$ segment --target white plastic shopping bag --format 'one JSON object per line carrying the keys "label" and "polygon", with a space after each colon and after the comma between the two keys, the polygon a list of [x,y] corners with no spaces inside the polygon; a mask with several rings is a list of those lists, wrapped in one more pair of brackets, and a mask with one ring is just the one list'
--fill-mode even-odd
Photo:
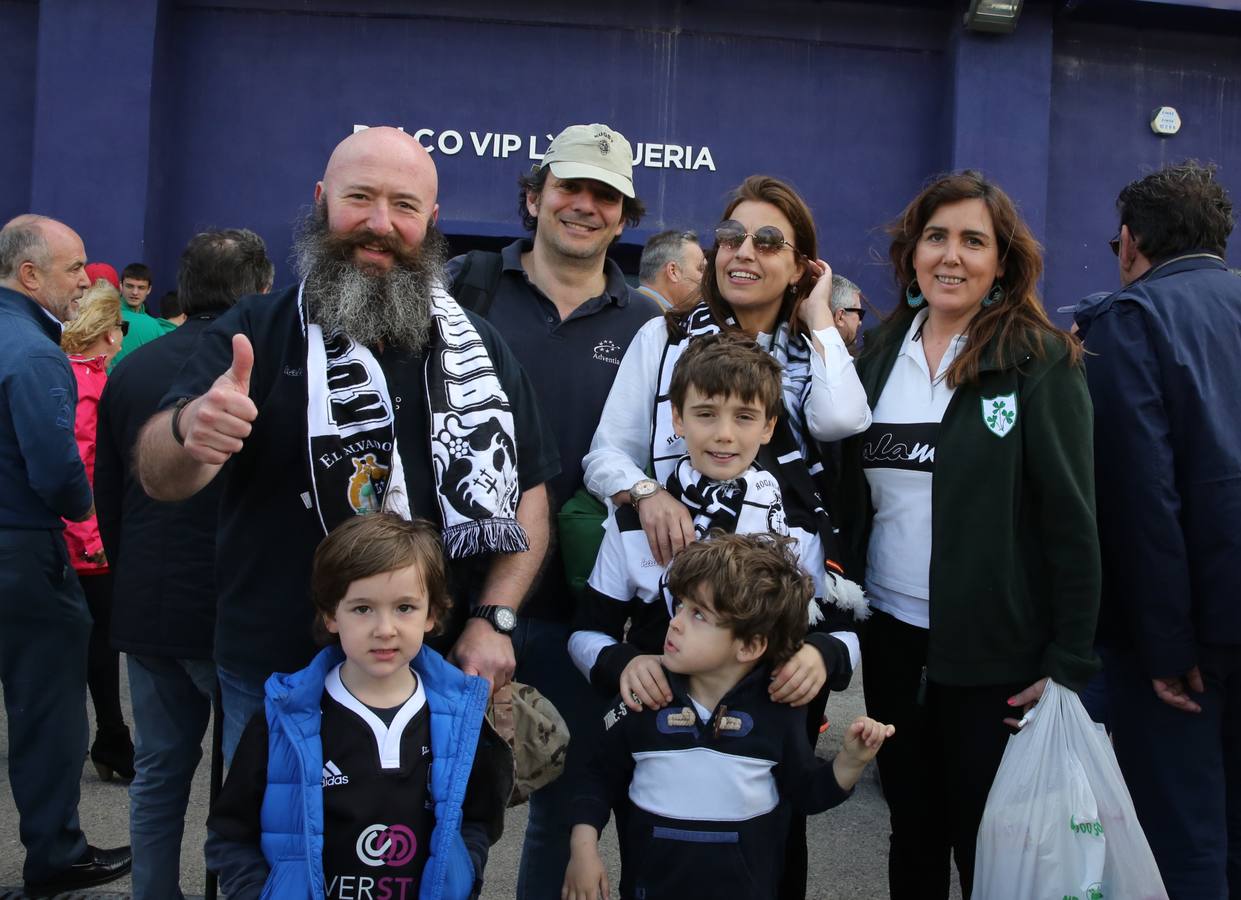
{"label": "white plastic shopping bag", "polygon": [[1090,719],[1076,694],[1048,680],[1043,697],[1032,710],[1022,731],[1010,738],[988,798],[979,829],[972,900],[1167,900],[1167,894],[1104,729]]}

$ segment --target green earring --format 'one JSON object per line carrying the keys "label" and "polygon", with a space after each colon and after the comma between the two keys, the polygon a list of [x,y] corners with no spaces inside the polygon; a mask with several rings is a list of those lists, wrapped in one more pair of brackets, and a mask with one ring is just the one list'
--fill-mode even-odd
{"label": "green earring", "polygon": [[996,303],[1001,302],[1005,296],[1005,292],[1002,286],[997,281],[983,299],[982,302],[982,307],[989,307]]}
{"label": "green earring", "polygon": [[905,294],[905,298],[907,305],[911,308],[916,309],[925,303],[925,299],[915,278],[907,288]]}

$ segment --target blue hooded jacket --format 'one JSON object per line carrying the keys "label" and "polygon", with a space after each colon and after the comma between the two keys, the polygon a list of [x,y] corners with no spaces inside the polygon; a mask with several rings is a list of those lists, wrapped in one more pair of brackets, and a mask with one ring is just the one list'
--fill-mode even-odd
{"label": "blue hooded jacket", "polygon": [[[261,847],[271,869],[261,897],[323,900],[325,896],[323,861],[322,743],[320,737],[321,701],[326,675],[345,658],[338,645],[323,649],[307,667],[290,675],[276,673],[267,680],[265,702],[269,736],[267,787],[261,810]],[[469,898],[475,882],[475,869],[461,834],[462,808],[489,693],[488,683],[480,677],[466,675],[425,645],[414,659],[413,666],[422,682],[431,716],[432,768],[430,790],[435,806],[435,826],[419,892],[420,900]]]}

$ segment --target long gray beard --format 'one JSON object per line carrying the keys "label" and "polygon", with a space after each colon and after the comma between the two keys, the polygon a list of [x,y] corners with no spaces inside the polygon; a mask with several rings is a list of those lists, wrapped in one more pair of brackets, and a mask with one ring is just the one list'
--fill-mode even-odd
{"label": "long gray beard", "polygon": [[348,258],[341,258],[331,247],[333,236],[327,233],[326,216],[315,213],[295,240],[294,249],[298,273],[306,280],[303,295],[312,321],[320,325],[326,335],[342,331],[362,345],[373,348],[382,344],[415,351],[427,345],[432,323],[432,296],[435,286],[444,283],[443,270],[447,255],[447,243],[437,231],[431,227],[413,260],[397,260],[391,269],[382,273],[369,273],[361,270]]}

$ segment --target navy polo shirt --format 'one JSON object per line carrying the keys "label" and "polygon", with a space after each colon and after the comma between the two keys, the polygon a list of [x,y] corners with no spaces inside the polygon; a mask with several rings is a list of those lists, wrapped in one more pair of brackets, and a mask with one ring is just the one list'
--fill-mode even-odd
{"label": "navy polo shirt", "polygon": [[[581,461],[587,452],[621,360],[638,329],[649,319],[662,313],[653,301],[629,287],[619,266],[611,259],[605,260],[605,292],[584,302],[563,320],[555,304],[527,278],[520,256],[532,249],[532,241],[522,238],[502,250],[502,273],[487,317],[525,370],[540,404],[544,418],[556,436],[562,472],[546,483],[554,511],[584,483]],[[571,607],[558,555],[549,565],[541,586],[523,608],[524,615],[569,620]],[[465,259],[456,257],[448,263],[448,280],[454,281]]]}

